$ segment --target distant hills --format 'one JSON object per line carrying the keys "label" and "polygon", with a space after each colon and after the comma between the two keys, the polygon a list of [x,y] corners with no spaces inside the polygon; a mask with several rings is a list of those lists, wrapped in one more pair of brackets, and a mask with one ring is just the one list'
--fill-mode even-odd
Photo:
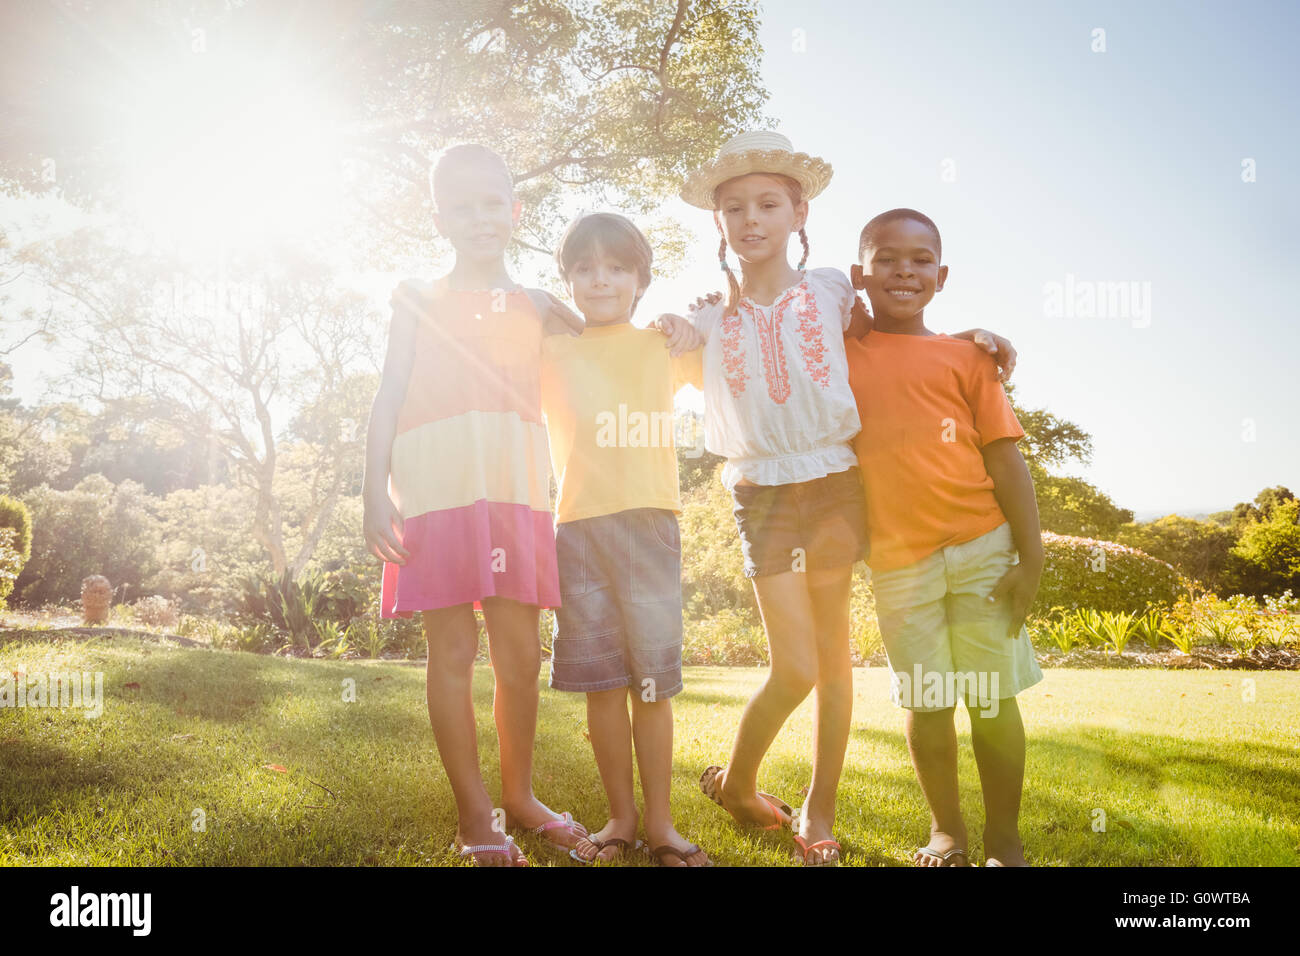
{"label": "distant hills", "polygon": [[1170,514],[1177,514],[1183,517],[1202,521],[1207,520],[1211,514],[1221,512],[1226,510],[1230,511],[1232,506],[1213,508],[1207,508],[1195,511],[1178,509],[1172,510],[1156,510],[1134,511],[1134,521],[1140,523],[1149,522]]}

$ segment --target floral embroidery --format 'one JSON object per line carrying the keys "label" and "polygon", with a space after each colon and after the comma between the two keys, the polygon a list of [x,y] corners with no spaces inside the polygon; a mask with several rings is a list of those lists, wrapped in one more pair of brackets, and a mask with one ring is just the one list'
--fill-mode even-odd
{"label": "floral embroidery", "polygon": [[730,315],[724,316],[721,322],[721,343],[724,374],[730,393],[734,399],[739,399],[745,390],[747,377],[744,352],[740,340],[742,321],[738,311]]}
{"label": "floral embroidery", "polygon": [[801,286],[801,291],[796,300],[795,310],[798,317],[799,346],[805,369],[813,381],[826,390],[830,385],[830,371],[819,313],[814,296]]}
{"label": "floral embroidery", "polygon": [[721,319],[721,340],[724,374],[732,397],[738,399],[744,392],[747,382],[745,347],[741,340],[745,330],[744,316],[748,316],[755,329],[759,347],[762,370],[770,400],[779,405],[785,404],[791,394],[786,355],[781,334],[782,323],[787,309],[793,304],[797,320],[798,345],[804,368],[812,381],[824,389],[830,388],[830,370],[819,309],[806,279],[784,293],[768,311],[742,297],[736,312]]}

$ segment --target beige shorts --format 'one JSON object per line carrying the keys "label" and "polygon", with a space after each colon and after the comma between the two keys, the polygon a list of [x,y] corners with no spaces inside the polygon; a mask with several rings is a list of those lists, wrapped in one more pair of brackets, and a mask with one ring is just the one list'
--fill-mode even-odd
{"label": "beige shorts", "polygon": [[1027,631],[1023,626],[1015,639],[1009,637],[1010,605],[1005,599],[990,604],[987,598],[1002,575],[1019,561],[1009,525],[1005,523],[972,541],[946,547],[907,567],[872,574],[877,617],[892,672],[891,697],[895,704],[916,711],[935,711],[954,706],[959,697],[971,708],[980,706],[996,716],[996,701],[1012,697],[1043,679]]}

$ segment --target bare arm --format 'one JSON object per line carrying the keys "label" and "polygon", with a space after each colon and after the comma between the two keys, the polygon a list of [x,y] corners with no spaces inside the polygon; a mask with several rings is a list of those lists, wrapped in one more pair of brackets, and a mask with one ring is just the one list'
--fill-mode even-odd
{"label": "bare arm", "polygon": [[1009,637],[1016,638],[1036,594],[1044,565],[1044,554],[1033,482],[1015,439],[1007,438],[991,442],[982,449],[986,469],[994,484],[994,492],[999,505],[1009,524],[1019,556],[1019,563],[1008,570],[995,587],[990,600],[1009,599],[1012,607],[1012,623]]}
{"label": "bare arm", "polygon": [[557,334],[580,335],[585,328],[585,320],[557,298],[545,290],[528,288],[527,292],[543,322],[543,334],[548,336]]}
{"label": "bare arm", "polygon": [[849,326],[845,331],[845,336],[860,340],[873,329],[874,319],[860,297],[855,296],[851,314],[851,321]]}
{"label": "bare arm", "polygon": [[413,366],[416,334],[416,316],[407,309],[395,308],[389,334],[388,346],[380,385],[373,403],[367,426],[365,467],[363,480],[364,534],[368,552],[389,563],[403,564],[409,553],[401,544],[403,520],[388,494],[391,450],[396,433],[397,419],[406,394]]}

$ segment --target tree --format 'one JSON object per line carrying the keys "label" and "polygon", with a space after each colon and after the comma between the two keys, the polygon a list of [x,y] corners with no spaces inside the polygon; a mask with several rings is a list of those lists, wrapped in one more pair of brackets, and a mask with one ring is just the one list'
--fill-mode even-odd
{"label": "tree", "polygon": [[1173,565],[1185,574],[1215,591],[1222,587],[1222,575],[1229,558],[1229,552],[1236,542],[1236,532],[1217,524],[1172,514],[1147,523],[1131,523],[1123,526],[1115,538],[1118,542],[1145,552]]}
{"label": "tree", "polygon": [[1270,502],[1267,514],[1249,520],[1230,553],[1224,577],[1228,587],[1236,591],[1258,597],[1278,594],[1287,589],[1300,593],[1300,501],[1275,495],[1266,497],[1267,492],[1286,489],[1266,489],[1256,500],[1263,512],[1263,498]]}
{"label": "tree", "polygon": [[32,522],[31,557],[14,584],[15,603],[33,606],[78,600],[82,578],[92,574],[105,574],[115,589],[115,601],[129,601],[141,595],[142,583],[157,571],[158,532],[150,511],[156,504],[137,482],[126,481],[115,487],[101,475],[90,475],[69,491],[56,491],[43,485],[24,495],[23,502],[30,510]]}
{"label": "tree", "polygon": [[1080,478],[1054,475],[1050,472],[1073,461],[1084,464],[1091,462],[1092,446],[1091,436],[1076,424],[1058,417],[1044,409],[1024,409],[1015,402],[1013,386],[1006,386],[1013,409],[1026,436],[1018,443],[1034,482],[1042,529],[1060,534],[1081,536],[1111,540],[1124,523],[1133,521],[1132,510],[1119,508],[1104,492]]}
{"label": "tree", "polygon": [[1252,502],[1238,502],[1231,510],[1212,514],[1210,520],[1223,525],[1230,525],[1240,534],[1251,522],[1269,519],[1276,506],[1295,500],[1295,496],[1288,488],[1279,485],[1261,490]]}
{"label": "tree", "polygon": [[[86,229],[31,252],[31,261],[61,304],[56,317],[64,339],[81,345],[63,388],[99,402],[144,400],[165,411],[159,420],[194,445],[212,444],[223,458],[236,485],[248,491],[254,507],[251,529],[276,574],[296,577],[306,565],[341,495],[354,489],[364,438],[360,426],[376,384],[380,349],[373,312],[362,296],[335,286],[326,268],[284,252],[282,259],[232,260],[230,272],[244,278],[229,284],[189,264],[126,251],[113,235]],[[300,444],[306,440],[311,448],[295,457],[296,486],[311,489],[305,502],[294,493],[292,514],[286,514],[286,474],[279,461],[283,443]]]}
{"label": "tree", "polygon": [[[344,169],[350,203],[337,227],[366,261],[382,265],[402,256],[432,257],[428,165],[433,152],[454,142],[479,141],[497,148],[507,160],[525,209],[516,244],[550,254],[565,199],[578,194],[644,214],[677,189],[685,172],[713,155],[718,145],[736,131],[757,125],[766,93],[757,79],[762,57],[757,0],[526,0],[438,0],[377,6],[366,0],[317,0],[306,17],[298,5],[259,0],[233,5],[67,0],[37,5],[7,5],[2,30],[11,47],[0,60],[7,137],[0,155],[0,183],[13,191],[59,190],[79,205],[125,202],[121,180],[130,145],[121,133],[151,120],[138,112],[161,79],[186,75],[198,56],[286,64],[285,85],[312,85],[336,110],[335,159]],[[277,90],[257,89],[242,94],[250,103]],[[248,103],[227,103],[233,116]]]}

